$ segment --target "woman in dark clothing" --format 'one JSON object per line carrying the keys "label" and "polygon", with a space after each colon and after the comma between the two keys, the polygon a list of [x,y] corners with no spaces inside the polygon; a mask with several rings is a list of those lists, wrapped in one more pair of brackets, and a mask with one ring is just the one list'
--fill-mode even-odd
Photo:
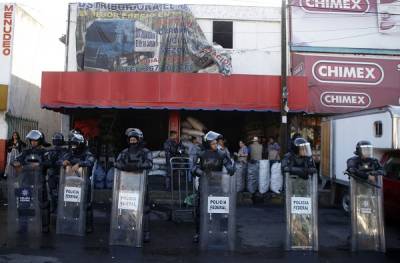
{"label": "woman in dark clothing", "polygon": [[26,143],[23,142],[20,138],[20,136],[18,132],[14,131],[11,138],[7,142],[7,152],[9,153],[13,150],[11,149],[15,149],[19,152],[17,153],[21,153],[23,149],[24,148],[26,147]]}

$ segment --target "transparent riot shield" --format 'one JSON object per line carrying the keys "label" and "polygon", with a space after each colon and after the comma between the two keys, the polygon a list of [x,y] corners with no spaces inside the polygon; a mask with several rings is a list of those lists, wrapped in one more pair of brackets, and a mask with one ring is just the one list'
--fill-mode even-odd
{"label": "transparent riot shield", "polygon": [[350,177],[351,212],[352,228],[352,251],[365,250],[370,250],[384,252],[386,251],[383,211],[382,176],[377,176],[376,186],[367,183],[361,180]]}
{"label": "transparent riot shield", "polygon": [[87,189],[88,185],[87,183],[88,177],[87,168],[80,167],[76,172],[70,169],[61,168],[60,176],[59,191],[58,205],[57,218],[56,233],[61,234],[79,236],[84,236],[86,231],[86,220],[87,198]]}
{"label": "transparent riot shield", "polygon": [[235,249],[236,233],[236,181],[235,176],[230,176],[226,173],[222,172],[210,172],[200,178],[200,247],[202,250],[211,249],[225,249],[233,251]]}
{"label": "transparent riot shield", "polygon": [[7,182],[8,186],[8,245],[13,246],[26,245],[24,246],[35,247],[39,247],[42,227],[42,222],[40,206],[40,199],[39,195],[42,194],[42,183],[43,171],[41,166],[36,166],[31,163],[20,168],[15,168],[10,166]]}
{"label": "transparent riot shield", "polygon": [[286,250],[309,250],[318,251],[318,212],[317,208],[318,200],[317,192],[318,194],[317,175],[315,174],[306,180],[305,180],[297,176],[285,173],[286,193]]}
{"label": "transparent riot shield", "polygon": [[111,215],[110,237],[109,244],[112,245],[117,245],[137,247],[142,247],[143,241],[143,221],[144,205],[146,193],[146,172],[128,172],[115,169],[113,193],[113,199]]}

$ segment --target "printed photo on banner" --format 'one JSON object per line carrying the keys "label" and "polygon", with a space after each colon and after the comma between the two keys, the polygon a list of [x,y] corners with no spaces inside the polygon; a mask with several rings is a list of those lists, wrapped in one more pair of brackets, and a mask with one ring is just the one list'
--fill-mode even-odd
{"label": "printed photo on banner", "polygon": [[217,50],[206,40],[205,36],[187,5],[152,4],[116,4],[94,3],[79,3],[70,5],[75,8],[77,12],[70,12],[77,16],[70,19],[76,19],[76,31],[74,36],[76,40],[76,61],[78,70],[93,71],[147,72],[195,72],[215,64],[219,67],[219,72],[229,76],[231,72],[231,61],[230,56]]}

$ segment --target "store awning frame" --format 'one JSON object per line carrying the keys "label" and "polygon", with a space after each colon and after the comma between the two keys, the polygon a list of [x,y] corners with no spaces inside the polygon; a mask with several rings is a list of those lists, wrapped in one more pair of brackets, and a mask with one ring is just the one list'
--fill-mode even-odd
{"label": "store awning frame", "polygon": [[[41,99],[41,107],[57,111],[67,111],[71,109],[159,109],[182,110],[210,110],[233,111],[280,111],[280,76],[252,75],[235,74],[230,76],[223,76],[219,74],[193,73],[152,73],[98,72],[44,72],[42,76]],[[307,112],[309,102],[307,82],[307,77],[288,77],[287,81],[289,93],[289,107],[291,112]]]}

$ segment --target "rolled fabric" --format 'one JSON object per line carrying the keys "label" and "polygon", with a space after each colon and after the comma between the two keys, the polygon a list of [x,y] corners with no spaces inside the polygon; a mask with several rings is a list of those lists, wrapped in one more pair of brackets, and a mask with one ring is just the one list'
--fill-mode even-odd
{"label": "rolled fabric", "polygon": [[199,131],[204,131],[206,129],[205,125],[198,120],[192,117],[187,117],[187,122],[189,122],[191,126],[195,129]]}
{"label": "rolled fabric", "polygon": [[204,136],[204,132],[197,130],[193,129],[189,129],[183,128],[182,131],[183,134],[186,134],[192,136]]}

